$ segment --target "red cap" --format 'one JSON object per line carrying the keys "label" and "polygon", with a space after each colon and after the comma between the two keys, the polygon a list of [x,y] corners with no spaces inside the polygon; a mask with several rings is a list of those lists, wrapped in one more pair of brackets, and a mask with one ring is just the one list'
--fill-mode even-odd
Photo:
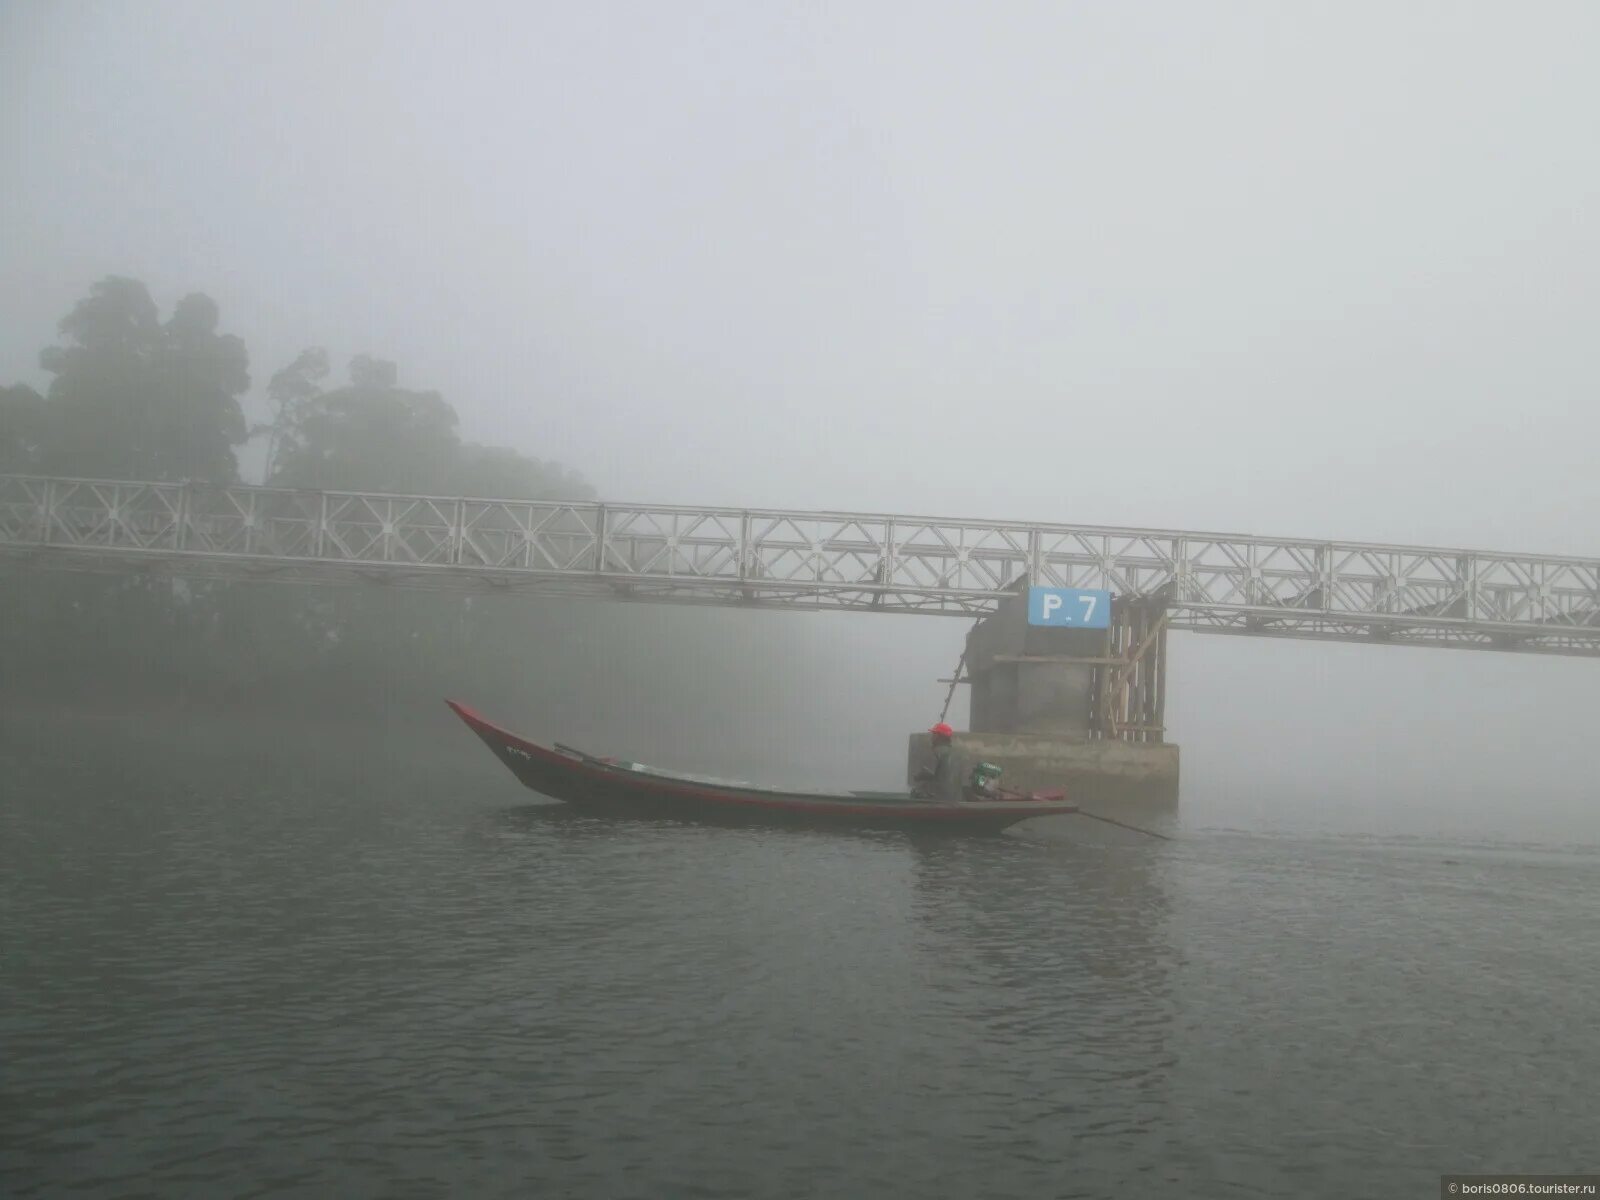
{"label": "red cap", "polygon": [[952,727],[946,723],[941,722],[931,727],[929,732],[936,736],[953,737],[954,731]]}

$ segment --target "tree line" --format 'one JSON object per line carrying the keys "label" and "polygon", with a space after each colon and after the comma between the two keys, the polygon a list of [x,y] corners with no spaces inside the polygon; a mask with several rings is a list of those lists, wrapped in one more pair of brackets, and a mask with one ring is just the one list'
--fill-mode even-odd
{"label": "tree line", "polygon": [[[40,366],[52,377],[44,395],[24,384],[0,388],[0,472],[161,481],[240,482],[239,449],[264,440],[265,484],[282,487],[482,495],[516,499],[592,499],[594,491],[576,472],[514,449],[462,440],[457,413],[439,392],[402,387],[395,363],[361,353],[350,360],[344,381],[334,381],[327,349],[311,347],[270,376],[267,419],[251,425],[241,403],[252,385],[245,341],[223,330],[218,305],[200,292],[184,296],[164,318],[145,284],[111,276],[98,282],[58,323],[59,343],[41,351]],[[205,702],[259,703],[281,694],[325,704],[354,703],[403,676],[423,687],[467,668],[511,687],[524,669],[507,663],[504,645],[527,638],[534,625],[573,620],[573,615],[430,594],[191,580],[172,576],[56,574],[14,565],[0,567],[0,687],[79,699],[184,697]]]}
{"label": "tree line", "polygon": [[247,423],[241,400],[251,387],[249,352],[240,337],[222,332],[216,302],[199,292],[183,297],[165,320],[143,282],[115,275],[97,282],[58,324],[61,343],[41,351],[40,366],[53,377],[44,396],[24,383],[0,389],[0,471],[111,479],[232,483],[241,480],[237,449],[256,439],[266,439],[265,484],[282,487],[485,495],[518,499],[593,499],[593,491],[579,476],[556,463],[531,458],[514,449],[462,441],[457,412],[438,392],[400,387],[396,363],[361,353],[350,360],[346,382],[329,387],[330,357],[325,347],[310,347],[272,375],[266,389],[271,419],[253,426]]}

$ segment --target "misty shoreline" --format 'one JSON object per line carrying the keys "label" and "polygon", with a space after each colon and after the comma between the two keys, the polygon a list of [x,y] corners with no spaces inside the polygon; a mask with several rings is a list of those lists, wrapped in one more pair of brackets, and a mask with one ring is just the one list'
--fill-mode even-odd
{"label": "misty shoreline", "polygon": [[335,753],[342,747],[379,748],[387,760],[417,763],[434,760],[451,751],[449,713],[440,701],[440,719],[430,720],[415,707],[391,708],[379,713],[296,711],[272,703],[251,707],[241,704],[218,705],[203,699],[108,697],[78,700],[0,693],[0,749],[10,745],[57,746],[66,748],[82,737],[113,739],[126,745],[206,755],[236,753],[241,745],[251,745],[268,754],[290,750],[297,755]]}

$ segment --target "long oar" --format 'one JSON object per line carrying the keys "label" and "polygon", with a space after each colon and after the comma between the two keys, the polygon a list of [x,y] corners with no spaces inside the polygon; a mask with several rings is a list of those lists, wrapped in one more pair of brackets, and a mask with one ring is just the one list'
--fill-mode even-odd
{"label": "long oar", "polygon": [[[1078,815],[1083,816],[1162,840],[1173,840],[1171,837],[1107,817],[1086,811],[1080,808],[1075,808],[1072,813],[1062,815]],[[1019,800],[1024,800],[1030,798],[1021,793],[1013,792],[1006,789],[997,789],[1005,796]]]}
{"label": "long oar", "polygon": [[1139,827],[1083,810],[1078,808],[1076,815],[1083,816],[1162,840],[1174,840],[1168,836]]}

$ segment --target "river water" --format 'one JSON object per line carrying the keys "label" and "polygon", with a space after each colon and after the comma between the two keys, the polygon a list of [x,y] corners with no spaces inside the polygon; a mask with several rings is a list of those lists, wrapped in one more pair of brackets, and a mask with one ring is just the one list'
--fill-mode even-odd
{"label": "river water", "polygon": [[12,1197],[712,1197],[1433,1196],[1440,1173],[1599,1170],[1600,848],[1582,843],[1226,828],[1179,810],[1161,843],[1067,817],[969,841],[597,822],[532,804],[476,745],[444,760],[338,743],[311,757],[284,736],[244,753],[194,725],[181,745],[122,729],[67,736],[13,725],[0,742],[0,1047],[0,1194]]}

